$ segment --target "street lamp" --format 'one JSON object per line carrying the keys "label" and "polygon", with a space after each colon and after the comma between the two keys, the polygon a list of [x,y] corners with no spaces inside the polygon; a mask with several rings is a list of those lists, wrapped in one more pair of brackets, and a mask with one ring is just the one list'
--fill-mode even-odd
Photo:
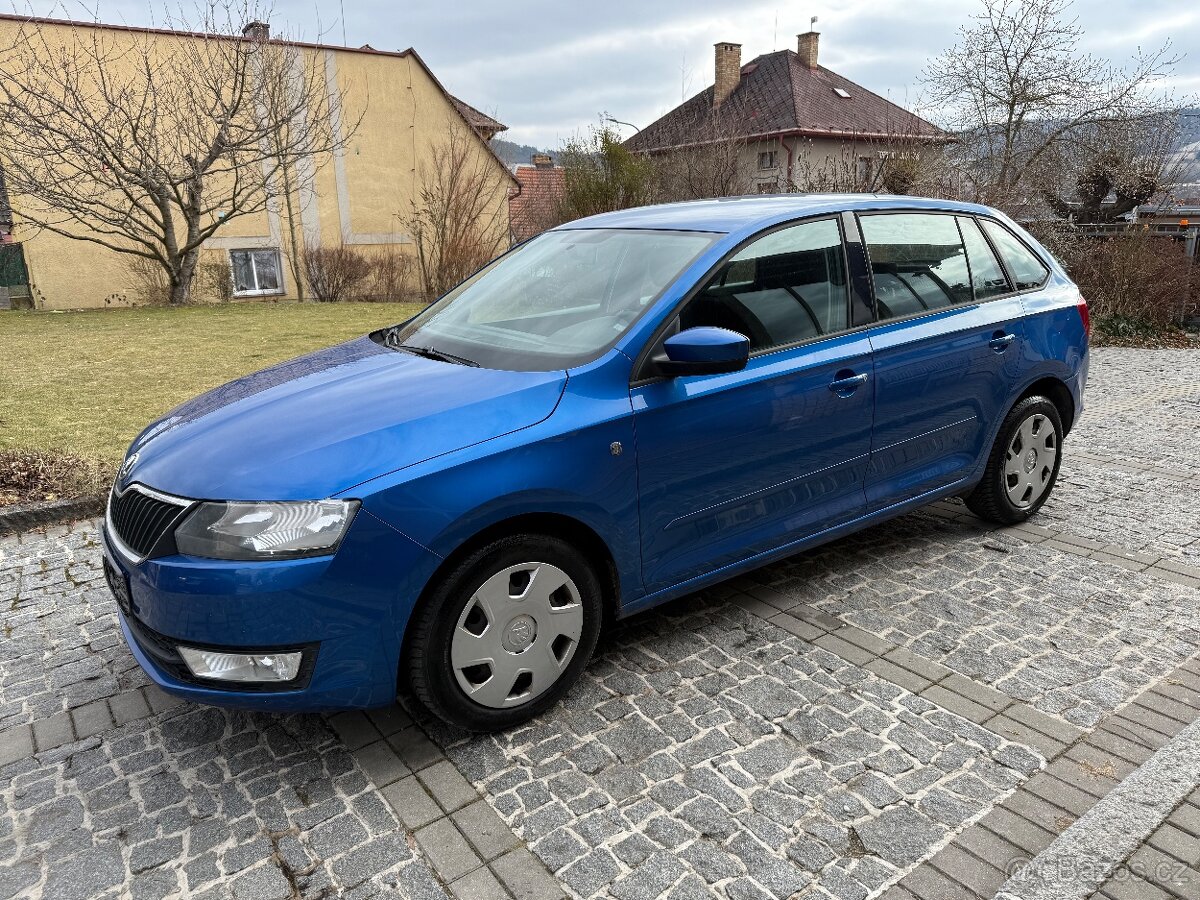
{"label": "street lamp", "polygon": [[640,133],[641,129],[637,126],[631,123],[616,119],[606,112],[605,111],[602,115],[602,121],[610,122],[614,124],[623,125],[633,128],[636,132]]}

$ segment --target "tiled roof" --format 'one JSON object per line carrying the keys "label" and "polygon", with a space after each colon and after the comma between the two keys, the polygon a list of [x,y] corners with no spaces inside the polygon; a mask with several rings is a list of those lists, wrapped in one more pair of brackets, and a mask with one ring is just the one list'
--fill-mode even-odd
{"label": "tiled roof", "polygon": [[508,130],[507,126],[495,119],[476,109],[460,99],[450,95],[452,101],[471,126],[477,130],[489,131],[495,133]]}
{"label": "tiled roof", "polygon": [[558,205],[565,188],[564,169],[558,166],[518,165],[513,172],[520,187],[520,193],[511,196],[509,202],[510,227],[515,240],[519,241],[528,239],[557,223]]}
{"label": "tiled roof", "polygon": [[[714,117],[712,107],[713,87],[706,88],[626,141],[626,146],[633,150],[652,151],[712,140],[715,132],[727,137],[748,138],[781,134],[841,138],[891,135],[932,139],[949,138],[947,134],[920,117],[824,67],[813,70],[802,64],[794,51],[786,50],[763,55],[742,66],[740,84],[719,108],[719,117]],[[844,91],[849,97],[838,96],[837,89]]]}

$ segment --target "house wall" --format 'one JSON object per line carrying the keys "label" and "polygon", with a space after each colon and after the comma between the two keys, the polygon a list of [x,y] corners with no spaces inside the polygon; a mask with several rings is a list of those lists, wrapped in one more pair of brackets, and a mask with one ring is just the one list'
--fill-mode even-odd
{"label": "house wall", "polygon": [[[739,166],[749,193],[788,191],[788,146],[792,150],[791,190],[829,190],[842,191],[879,189],[875,181],[884,157],[889,151],[883,143],[861,140],[796,137],[786,137],[750,142],[739,152]],[[774,167],[762,167],[760,154],[774,152]]]}
{"label": "house wall", "polygon": [[[739,152],[739,166],[749,193],[762,193],[785,192],[803,184],[802,176],[807,166],[818,169],[829,165],[841,155],[843,148],[841,141],[789,137],[767,139],[749,143]],[[760,154],[774,153],[774,166],[764,167],[760,161]],[[788,179],[788,146],[792,149],[791,188]]]}
{"label": "house wall", "polygon": [[[344,151],[314,167],[311,190],[297,191],[262,213],[232,219],[205,244],[199,263],[228,263],[230,250],[260,248],[280,251],[283,288],[273,299],[296,299],[298,290],[291,266],[293,247],[349,245],[368,254],[391,250],[414,256],[414,249],[404,223],[424,172],[433,166],[437,149],[451,127],[468,127],[449,99],[412,53],[405,55],[357,52],[342,49],[304,48],[325,74],[330,95],[345,91],[345,109],[340,112],[344,129],[361,117],[359,128]],[[50,310],[144,303],[147,292],[133,257],[93,244],[46,232],[38,233],[21,220],[21,198],[13,196],[14,238],[24,244],[35,305]],[[45,25],[39,25],[51,40],[72,40],[71,30],[83,28],[100,32],[101,39],[119,46],[148,38],[145,33],[98,29],[85,25]],[[482,141],[472,137],[472,148],[497,171],[495,203],[507,226],[508,172]],[[217,294],[201,274],[192,293],[195,300],[217,300]],[[18,23],[0,19],[0,47],[22,26]],[[151,34],[149,39],[166,43],[187,38]]]}

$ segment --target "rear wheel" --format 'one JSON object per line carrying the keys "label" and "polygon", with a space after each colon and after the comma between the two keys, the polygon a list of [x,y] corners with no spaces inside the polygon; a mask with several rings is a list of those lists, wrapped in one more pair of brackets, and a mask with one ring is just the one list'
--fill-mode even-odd
{"label": "rear wheel", "polygon": [[1001,427],[981,482],[966,499],[967,506],[980,517],[1003,524],[1014,524],[1027,520],[1049,498],[1057,479],[1060,464],[1063,429],[1058,409],[1048,398],[1033,395],[1019,402],[1008,415]]}
{"label": "rear wheel", "polygon": [[603,615],[600,583],[587,559],[564,540],[545,535],[518,535],[493,542],[471,554],[434,586],[409,625],[408,669],[415,694],[435,715],[469,730],[496,730],[524,721],[553,705],[576,681],[594,650]]}

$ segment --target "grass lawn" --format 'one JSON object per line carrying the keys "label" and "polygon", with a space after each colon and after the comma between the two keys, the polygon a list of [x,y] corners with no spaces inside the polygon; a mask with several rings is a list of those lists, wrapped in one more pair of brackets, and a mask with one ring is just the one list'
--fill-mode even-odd
{"label": "grass lawn", "polygon": [[131,440],[146,424],[184,400],[241,375],[408,318],[418,310],[417,306],[389,304],[281,304],[253,303],[169,309],[152,308],[69,312],[0,312],[0,449],[50,450],[108,462],[118,461]]}

